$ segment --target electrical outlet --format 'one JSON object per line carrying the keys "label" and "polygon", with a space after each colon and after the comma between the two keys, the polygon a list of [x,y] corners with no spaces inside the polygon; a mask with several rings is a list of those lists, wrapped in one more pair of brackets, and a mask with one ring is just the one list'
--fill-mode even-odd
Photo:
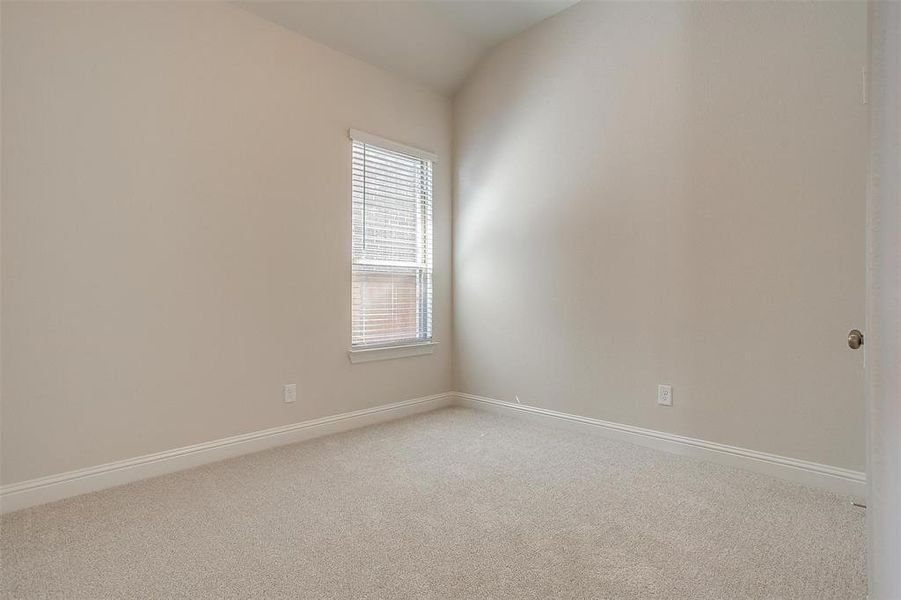
{"label": "electrical outlet", "polygon": [[283,399],[285,403],[292,403],[296,401],[297,395],[297,384],[286,384],[283,388]]}
{"label": "electrical outlet", "polygon": [[658,405],[667,406],[672,406],[673,402],[672,385],[658,385],[657,402]]}

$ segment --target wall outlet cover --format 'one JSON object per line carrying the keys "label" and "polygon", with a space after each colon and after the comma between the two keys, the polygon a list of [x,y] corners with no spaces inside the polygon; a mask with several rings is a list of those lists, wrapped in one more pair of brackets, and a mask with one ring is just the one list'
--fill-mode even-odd
{"label": "wall outlet cover", "polygon": [[285,384],[283,390],[283,399],[285,403],[291,403],[296,401],[297,395],[297,384]]}
{"label": "wall outlet cover", "polygon": [[658,385],[657,400],[657,405],[668,406],[672,406],[673,402],[672,385]]}

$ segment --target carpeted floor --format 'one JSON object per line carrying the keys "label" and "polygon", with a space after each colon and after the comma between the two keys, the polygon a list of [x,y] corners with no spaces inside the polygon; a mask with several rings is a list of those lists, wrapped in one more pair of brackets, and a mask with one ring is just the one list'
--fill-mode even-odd
{"label": "carpeted floor", "polygon": [[854,599],[865,598],[864,513],[843,498],[750,473],[469,409],[453,408],[252,455],[6,515],[2,519],[2,598],[147,598],[550,599]]}

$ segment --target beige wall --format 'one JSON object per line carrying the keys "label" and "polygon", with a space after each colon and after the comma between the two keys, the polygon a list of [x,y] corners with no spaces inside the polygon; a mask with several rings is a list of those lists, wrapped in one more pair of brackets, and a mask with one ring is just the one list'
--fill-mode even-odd
{"label": "beige wall", "polygon": [[[2,483],[9,483],[240,433],[450,390],[450,105],[442,97],[291,33],[233,6],[206,3],[4,4],[2,18]],[[432,356],[350,365],[346,353],[350,343],[350,126],[437,152],[435,259],[435,335],[440,344]],[[284,405],[280,386],[296,381],[299,401]]]}
{"label": "beige wall", "polygon": [[[861,68],[866,62],[866,7],[864,3],[624,4],[584,2],[501,46],[486,60],[455,100],[455,378],[460,391],[550,408],[858,470],[864,470],[863,354],[849,351],[844,341],[849,328],[863,326],[866,112],[861,102]],[[656,384],[673,384],[675,407],[656,406]]]}
{"label": "beige wall", "polygon": [[[865,109],[860,103],[860,68],[866,61],[866,8],[859,4],[581,4],[500,47],[480,68],[456,100],[455,340],[451,340],[450,220],[451,118],[448,100],[225,4],[47,4],[2,4],[2,484],[451,389],[522,402],[855,469],[864,469],[862,353],[850,353],[842,343],[848,328],[863,326]],[[440,344],[432,356],[351,365],[346,358],[350,332],[350,247],[349,126],[437,152],[435,332]],[[674,385],[675,407],[655,406],[656,383]],[[299,402],[282,404],[281,384],[298,382]]]}

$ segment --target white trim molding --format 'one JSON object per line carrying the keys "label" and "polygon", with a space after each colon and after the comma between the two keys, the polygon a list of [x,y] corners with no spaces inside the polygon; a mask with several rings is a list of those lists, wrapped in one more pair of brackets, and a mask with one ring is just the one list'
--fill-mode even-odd
{"label": "white trim molding", "polygon": [[30,480],[0,487],[0,512],[8,512],[178,471],[221,460],[387,421],[447,406],[453,402],[453,394],[443,393],[335,415],[230,437],[45,477]]}
{"label": "white trim molding", "polygon": [[411,146],[356,129],[349,129],[348,135],[351,140],[361,142],[365,144],[374,145],[382,148],[411,156],[437,164],[438,160],[437,154],[429,151]]}
{"label": "white trim molding", "polygon": [[432,354],[435,346],[437,342],[425,342],[420,343],[390,346],[352,349],[347,352],[351,363],[360,363],[394,359]]}
{"label": "white trim molding", "polygon": [[675,454],[696,458],[768,475],[849,496],[859,500],[866,497],[866,473],[846,469],[688,437],[649,429],[586,417],[464,393],[455,392],[456,404],[506,414],[516,414],[538,419],[546,423],[550,420],[588,432],[593,432],[609,438],[625,441]]}
{"label": "white trim molding", "polygon": [[862,499],[866,498],[866,479],[864,473],[668,433],[458,392],[448,392],[315,419],[240,435],[12,484],[0,487],[0,511],[8,512],[178,471],[238,456],[400,418],[452,405],[457,405],[534,419],[543,423],[567,426],[606,437],[756,472]]}

